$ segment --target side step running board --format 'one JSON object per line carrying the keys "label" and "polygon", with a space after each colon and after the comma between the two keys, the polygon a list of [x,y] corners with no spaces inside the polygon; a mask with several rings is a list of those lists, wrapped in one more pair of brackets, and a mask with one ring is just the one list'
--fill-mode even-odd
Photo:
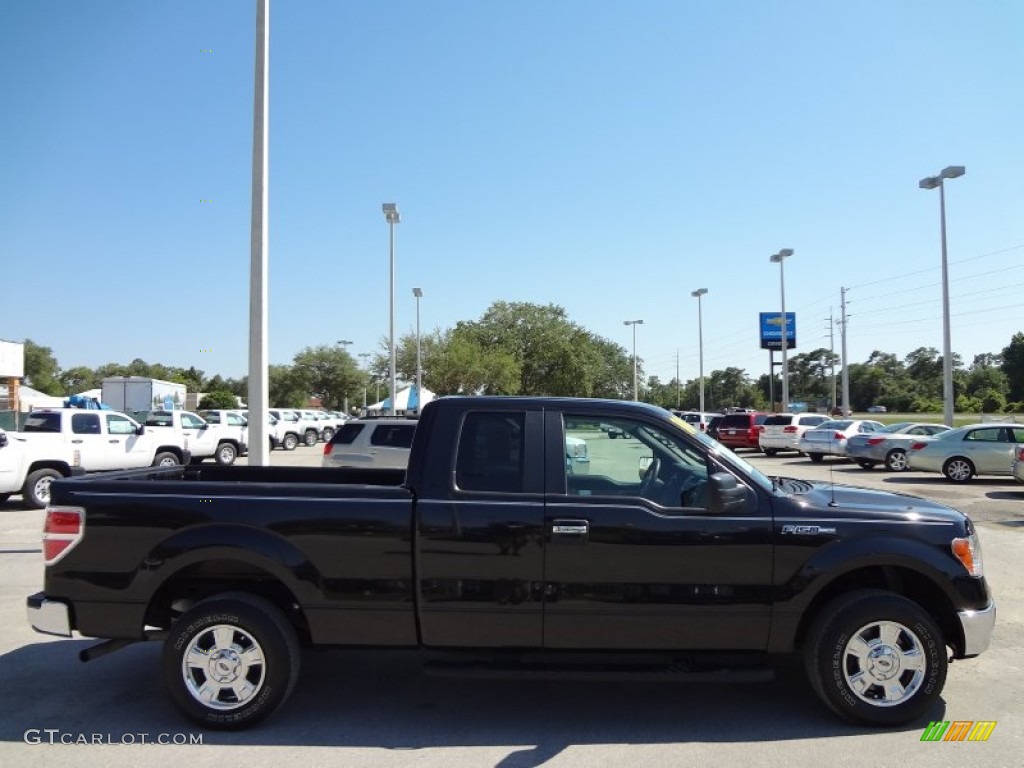
{"label": "side step running board", "polygon": [[568,664],[540,663],[445,661],[434,660],[426,663],[423,668],[424,674],[435,677],[522,680],[592,681],[671,682],[769,682],[775,679],[774,670],[760,667],[717,668],[707,667],[693,667],[684,663],[656,664]]}

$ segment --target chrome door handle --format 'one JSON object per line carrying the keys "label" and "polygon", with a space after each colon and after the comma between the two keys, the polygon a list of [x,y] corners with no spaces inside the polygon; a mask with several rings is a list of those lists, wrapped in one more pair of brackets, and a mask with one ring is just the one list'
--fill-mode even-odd
{"label": "chrome door handle", "polygon": [[589,521],[578,519],[559,519],[553,521],[551,527],[551,535],[552,543],[583,544],[589,540]]}

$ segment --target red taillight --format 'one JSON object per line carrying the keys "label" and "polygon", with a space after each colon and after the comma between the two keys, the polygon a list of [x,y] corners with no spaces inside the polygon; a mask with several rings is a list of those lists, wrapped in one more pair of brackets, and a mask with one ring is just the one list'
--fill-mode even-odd
{"label": "red taillight", "polygon": [[870,445],[877,445],[884,442],[885,438],[881,437],[874,437],[868,439],[867,444]]}
{"label": "red taillight", "polygon": [[915,442],[910,445],[911,450],[919,450],[924,448],[928,444],[925,442]]}
{"label": "red taillight", "polygon": [[791,426],[793,425],[784,427],[783,432],[786,433],[795,433],[799,430],[797,426]]}
{"label": "red taillight", "polygon": [[52,565],[64,556],[83,538],[85,510],[77,507],[48,507],[46,514],[43,535],[44,565]]}

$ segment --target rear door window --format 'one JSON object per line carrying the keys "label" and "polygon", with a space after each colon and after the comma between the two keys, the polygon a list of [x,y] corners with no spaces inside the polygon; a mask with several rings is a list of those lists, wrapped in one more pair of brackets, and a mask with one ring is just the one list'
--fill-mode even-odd
{"label": "rear door window", "polygon": [[72,432],[75,434],[101,434],[101,426],[100,419],[98,414],[73,414],[72,419]]}
{"label": "rear door window", "polygon": [[415,430],[415,426],[411,424],[407,425],[378,425],[371,435],[370,439],[371,445],[398,448],[410,448],[412,443]]}

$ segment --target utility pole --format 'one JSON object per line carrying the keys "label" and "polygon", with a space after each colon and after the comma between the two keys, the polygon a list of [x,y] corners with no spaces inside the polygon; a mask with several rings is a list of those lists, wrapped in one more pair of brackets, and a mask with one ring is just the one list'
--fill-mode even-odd
{"label": "utility pole", "polygon": [[848,317],[846,311],[846,296],[847,288],[841,287],[841,318],[840,322],[841,334],[842,393],[844,413],[852,411],[850,400],[849,377],[849,368],[847,356],[847,345]]}
{"label": "utility pole", "polygon": [[832,307],[830,307],[829,327],[830,335],[830,351],[831,373],[831,405],[830,412],[836,407],[837,401],[837,395],[835,363],[834,340],[834,335],[835,321]]}
{"label": "utility pole", "polygon": [[681,392],[679,376],[679,351],[677,347],[676,356],[676,372],[677,394],[677,410],[680,409],[681,403]]}

